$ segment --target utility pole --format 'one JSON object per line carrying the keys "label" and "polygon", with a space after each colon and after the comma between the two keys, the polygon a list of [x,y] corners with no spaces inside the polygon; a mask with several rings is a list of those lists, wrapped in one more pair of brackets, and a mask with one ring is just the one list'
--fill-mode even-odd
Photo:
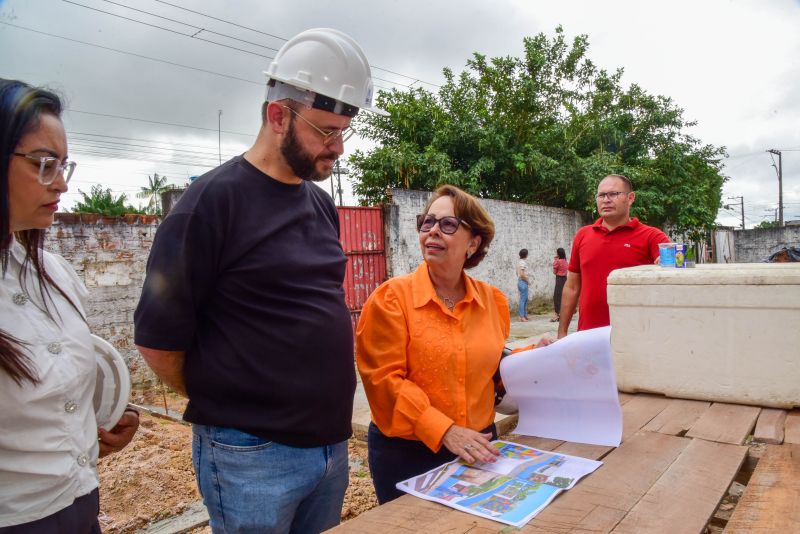
{"label": "utility pole", "polygon": [[218,147],[219,163],[221,166],[221,121],[222,109],[218,110]]}
{"label": "utility pole", "polygon": [[[341,167],[338,159],[335,164],[334,171],[336,175],[336,192],[338,192],[338,206],[343,206],[343,191],[341,183],[341,174],[349,174],[349,169]],[[331,183],[332,195],[335,202],[336,200],[336,195],[334,192],[333,177],[331,177]]]}
{"label": "utility pole", "polygon": [[[743,196],[738,196],[736,197],[728,197],[728,199],[735,200],[740,200],[741,217],[741,221],[742,229],[743,231],[745,228],[745,221],[743,203]],[[731,205],[725,205],[726,209],[730,209]]]}
{"label": "utility pole", "polygon": [[772,154],[778,155],[778,166],[776,170],[778,175],[779,189],[778,216],[778,226],[782,228],[784,225],[783,204],[782,197],[782,156],[781,151],[774,149],[770,149],[766,151]]}

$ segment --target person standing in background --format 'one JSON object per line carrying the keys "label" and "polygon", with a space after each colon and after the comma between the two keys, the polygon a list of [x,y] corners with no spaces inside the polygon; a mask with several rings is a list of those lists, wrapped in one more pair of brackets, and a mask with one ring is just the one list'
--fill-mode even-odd
{"label": "person standing in background", "polygon": [[600,216],[594,224],[581,227],[574,238],[569,266],[561,304],[558,338],[565,337],[576,308],[580,305],[578,327],[579,331],[610,325],[609,310],[607,300],[607,279],[612,270],[654,263],[659,256],[659,243],[669,242],[668,237],[660,229],[640,223],[637,218],[631,218],[630,211],[635,199],[635,194],[630,180],[623,175],[611,174],[601,180],[597,188],[596,203]]}
{"label": "person standing in background", "polygon": [[516,271],[518,282],[517,280],[517,285],[520,297],[519,300],[519,311],[518,309],[519,320],[525,322],[529,320],[527,314],[527,306],[529,285],[530,281],[527,272],[527,264],[526,259],[528,256],[528,249],[521,249],[519,252],[519,257],[520,259]]}
{"label": "person standing in background", "polygon": [[553,263],[553,272],[556,278],[553,297],[554,309],[554,316],[551,320],[551,322],[558,322],[560,317],[561,302],[563,289],[567,278],[568,269],[568,265],[564,248],[559,247]]}

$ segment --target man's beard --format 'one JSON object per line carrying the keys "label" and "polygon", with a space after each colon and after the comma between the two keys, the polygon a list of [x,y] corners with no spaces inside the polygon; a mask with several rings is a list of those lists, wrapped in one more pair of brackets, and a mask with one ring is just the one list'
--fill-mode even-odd
{"label": "man's beard", "polygon": [[[330,176],[331,170],[325,174],[318,173],[316,167],[317,159],[310,156],[300,145],[297,139],[294,127],[294,117],[289,124],[287,134],[281,145],[281,153],[295,176],[304,180],[308,180],[318,182],[326,179]],[[333,153],[325,153],[320,156],[329,156],[336,160],[337,156]]]}

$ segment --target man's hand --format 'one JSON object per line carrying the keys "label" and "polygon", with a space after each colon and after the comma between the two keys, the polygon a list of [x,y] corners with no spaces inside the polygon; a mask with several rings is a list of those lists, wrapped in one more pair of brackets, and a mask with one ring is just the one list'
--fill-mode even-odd
{"label": "man's hand", "polygon": [[114,428],[109,431],[102,428],[98,428],[99,445],[100,451],[98,456],[103,457],[121,450],[131,442],[139,426],[139,417],[138,413],[128,410],[126,410]]}

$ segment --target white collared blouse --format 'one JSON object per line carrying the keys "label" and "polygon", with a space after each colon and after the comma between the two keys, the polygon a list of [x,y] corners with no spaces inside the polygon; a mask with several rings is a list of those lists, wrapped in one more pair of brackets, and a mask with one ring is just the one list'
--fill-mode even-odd
{"label": "white collared blouse", "polygon": [[11,246],[6,274],[0,277],[0,329],[25,342],[40,382],[34,385],[26,380],[20,387],[4,372],[0,370],[0,527],[25,523],[45,517],[71,505],[76,498],[87,494],[98,486],[96,466],[99,448],[93,401],[96,378],[96,364],[89,329],[84,319],[88,292],[70,265],[60,256],[44,252],[45,267],[49,275],[68,296],[81,312],[76,311],[58,291],[51,287],[49,297],[40,293],[36,275],[28,263],[24,289],[19,276],[24,257],[24,248],[15,240]]}

